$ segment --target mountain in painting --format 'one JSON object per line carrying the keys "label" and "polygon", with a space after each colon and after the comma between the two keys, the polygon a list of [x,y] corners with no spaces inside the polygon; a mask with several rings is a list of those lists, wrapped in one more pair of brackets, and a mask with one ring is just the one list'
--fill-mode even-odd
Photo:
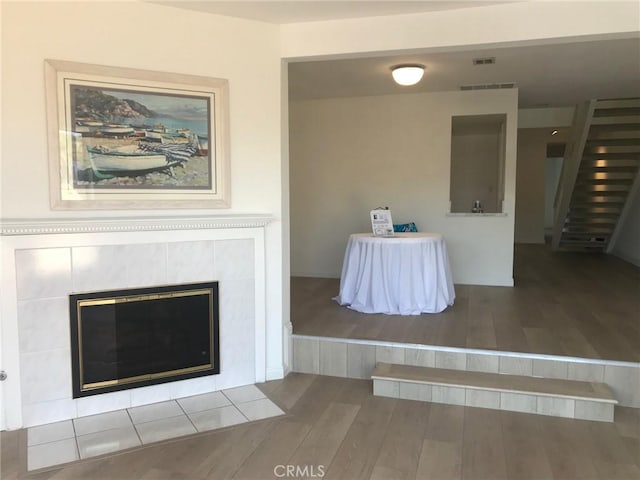
{"label": "mountain in painting", "polygon": [[74,102],[74,112],[76,117],[87,117],[96,119],[107,120],[115,117],[128,118],[139,118],[160,117],[161,115],[149,109],[140,103],[130,99],[120,99],[105,93],[101,89],[78,87],[73,86],[72,95]]}

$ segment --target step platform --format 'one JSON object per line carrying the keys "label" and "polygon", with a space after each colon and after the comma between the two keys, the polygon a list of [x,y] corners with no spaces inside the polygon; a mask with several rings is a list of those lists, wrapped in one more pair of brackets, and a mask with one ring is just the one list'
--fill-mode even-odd
{"label": "step platform", "polygon": [[374,395],[387,397],[511,411],[596,421],[613,422],[615,406],[618,402],[606,384],[580,381],[467,371],[384,363],[378,363],[372,375]]}

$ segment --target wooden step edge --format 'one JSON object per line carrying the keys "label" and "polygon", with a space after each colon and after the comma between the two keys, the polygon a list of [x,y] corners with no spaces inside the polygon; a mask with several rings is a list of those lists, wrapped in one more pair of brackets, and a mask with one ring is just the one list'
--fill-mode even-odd
{"label": "wooden step edge", "polygon": [[[445,369],[383,363],[378,363],[371,376],[372,380],[381,380],[464,388],[499,392],[563,398],[613,404],[619,404],[607,384],[601,383],[514,375],[494,373]],[[570,393],[561,390],[570,387],[577,390]],[[514,388],[512,383],[520,383],[519,388]],[[529,384],[529,388],[523,388],[524,384]],[[551,391],[549,386],[553,386],[555,391]]]}

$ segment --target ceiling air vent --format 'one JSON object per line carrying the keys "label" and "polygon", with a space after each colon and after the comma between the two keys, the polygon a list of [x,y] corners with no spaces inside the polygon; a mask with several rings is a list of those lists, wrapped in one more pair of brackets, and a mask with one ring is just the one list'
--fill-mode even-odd
{"label": "ceiling air vent", "polygon": [[516,85],[515,82],[507,82],[503,83],[478,84],[470,85],[464,85],[460,86],[460,90],[476,90],[499,89],[508,89],[515,88]]}
{"label": "ceiling air vent", "polygon": [[475,58],[471,61],[473,61],[473,65],[482,65],[495,64],[495,57],[486,57],[482,58]]}

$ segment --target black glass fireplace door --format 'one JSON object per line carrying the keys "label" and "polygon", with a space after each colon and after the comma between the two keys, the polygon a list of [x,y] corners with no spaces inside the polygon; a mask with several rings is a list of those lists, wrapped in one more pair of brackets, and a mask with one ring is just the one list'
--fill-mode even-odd
{"label": "black glass fireplace door", "polygon": [[74,398],[123,389],[219,373],[218,308],[218,282],[203,284],[177,285],[139,289],[89,293],[70,296],[72,347],[72,366]]}

